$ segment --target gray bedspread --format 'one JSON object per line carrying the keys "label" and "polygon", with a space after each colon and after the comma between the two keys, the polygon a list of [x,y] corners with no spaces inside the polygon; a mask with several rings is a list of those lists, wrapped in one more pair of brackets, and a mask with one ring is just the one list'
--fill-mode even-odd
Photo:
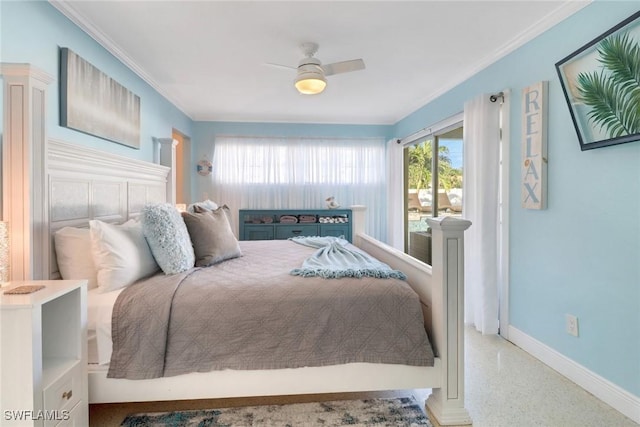
{"label": "gray bedspread", "polygon": [[362,278],[325,279],[318,277],[296,277],[288,273],[299,266],[316,250],[284,240],[280,241],[240,241],[243,257],[228,260],[210,267],[193,269],[181,274],[167,276],[160,274],[131,285],[120,294],[113,309],[112,328],[113,351],[108,374],[109,378],[147,379],[213,370],[234,369],[242,370],[292,368],[362,362],[433,366],[433,355],[423,324],[421,307],[418,297],[404,281],[396,279]]}

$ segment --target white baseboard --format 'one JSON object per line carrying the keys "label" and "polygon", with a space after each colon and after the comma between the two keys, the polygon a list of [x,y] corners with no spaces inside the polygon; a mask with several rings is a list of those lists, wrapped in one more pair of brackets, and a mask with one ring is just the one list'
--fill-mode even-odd
{"label": "white baseboard", "polygon": [[607,380],[551,348],[514,327],[509,325],[508,336],[510,341],[581,387],[598,398],[637,423],[640,423],[640,397],[634,395]]}

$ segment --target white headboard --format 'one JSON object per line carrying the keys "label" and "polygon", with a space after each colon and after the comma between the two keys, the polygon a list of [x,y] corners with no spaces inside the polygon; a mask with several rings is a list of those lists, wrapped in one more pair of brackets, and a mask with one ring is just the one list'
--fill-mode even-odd
{"label": "white headboard", "polygon": [[44,239],[48,244],[49,251],[43,254],[43,264],[49,266],[50,279],[59,277],[55,256],[53,233],[64,226],[87,227],[90,220],[97,219],[107,222],[120,223],[137,216],[146,203],[167,201],[167,181],[170,171],[169,167],[116,155],[62,141],[49,139],[47,144],[46,167],[47,172],[46,181],[48,187],[43,201],[45,214],[45,223],[41,229],[45,234]]}
{"label": "white headboard", "polygon": [[[1,82],[3,86],[2,178],[2,221],[8,221],[11,238],[10,258],[11,280],[21,280],[57,278],[57,268],[53,246],[53,232],[64,226],[88,226],[88,221],[95,218],[111,222],[120,222],[137,215],[145,203],[154,202],[173,201],[174,185],[170,174],[171,168],[108,153],[48,138],[48,112],[47,91],[55,78],[32,64],[16,63],[0,63]],[[172,148],[160,152],[159,164],[172,165],[175,158],[175,146],[172,139],[156,139],[160,145]]]}

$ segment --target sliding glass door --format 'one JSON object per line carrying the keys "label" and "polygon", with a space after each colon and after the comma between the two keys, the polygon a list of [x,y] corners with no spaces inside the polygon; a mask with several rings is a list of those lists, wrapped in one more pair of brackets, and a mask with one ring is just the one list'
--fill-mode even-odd
{"label": "sliding glass door", "polygon": [[426,218],[447,215],[462,216],[463,186],[462,178],[463,168],[463,129],[461,120],[453,120],[439,128],[435,127],[414,138],[403,142],[404,147],[405,207],[405,252],[431,265],[431,235]]}

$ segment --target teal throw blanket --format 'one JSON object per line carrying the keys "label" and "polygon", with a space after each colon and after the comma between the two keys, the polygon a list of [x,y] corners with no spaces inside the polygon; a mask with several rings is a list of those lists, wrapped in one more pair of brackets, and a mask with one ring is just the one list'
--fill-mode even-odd
{"label": "teal throw blanket", "polygon": [[364,253],[347,247],[348,242],[344,239],[330,236],[324,237],[306,237],[302,236],[288,239],[302,245],[319,248],[313,255],[304,261],[301,268],[291,270],[290,274],[306,277],[316,277],[331,278],[354,277],[396,278],[406,280],[405,273],[392,269],[387,265]]}

